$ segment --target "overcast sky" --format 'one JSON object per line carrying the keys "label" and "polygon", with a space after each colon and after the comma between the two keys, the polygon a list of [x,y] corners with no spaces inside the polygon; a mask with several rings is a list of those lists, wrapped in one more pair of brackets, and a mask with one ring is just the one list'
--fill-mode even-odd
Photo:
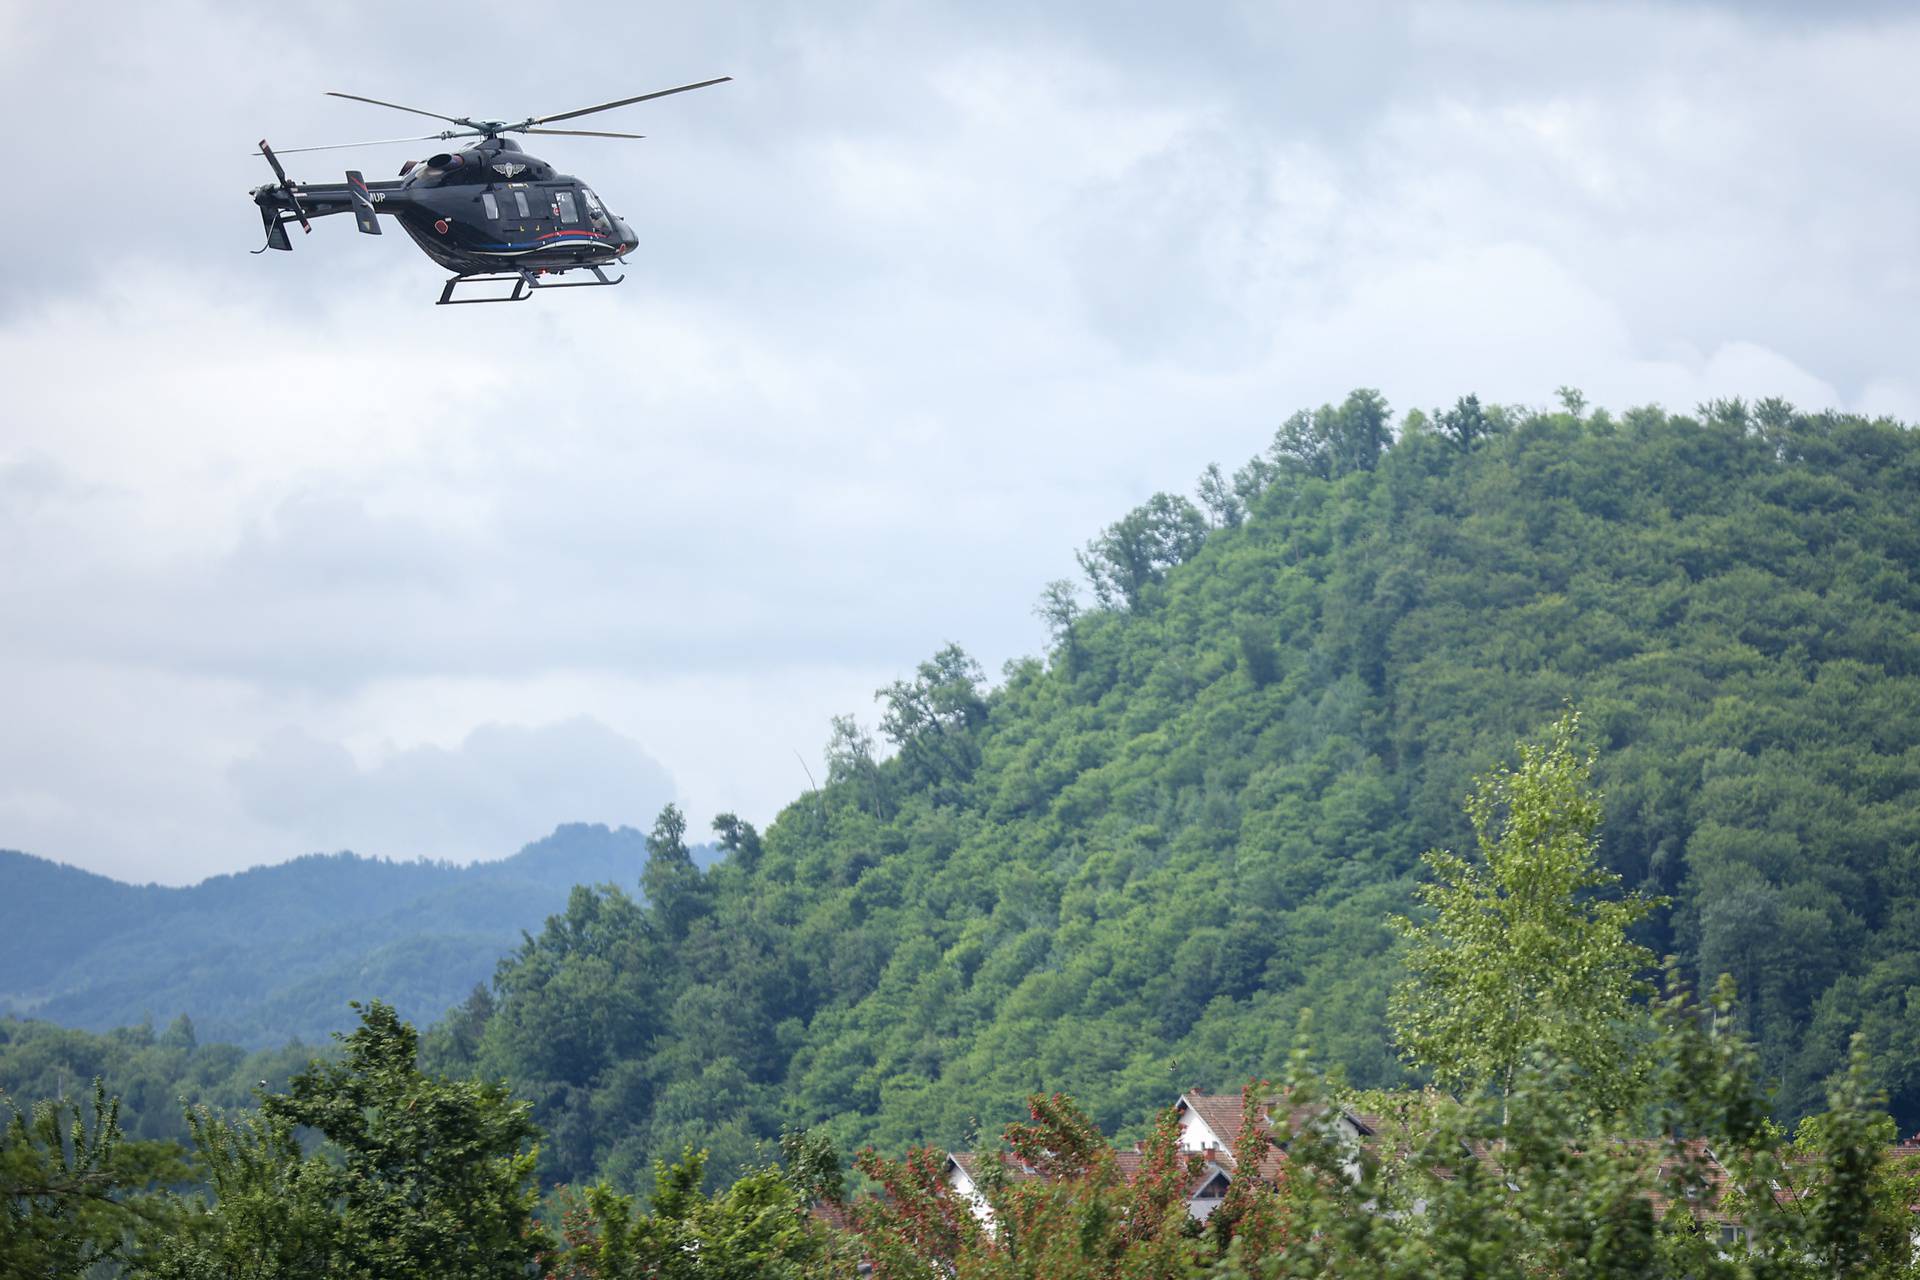
{"label": "overcast sky", "polygon": [[[872,691],[952,639],[993,669],[1042,642],[1030,606],[1086,539],[1146,496],[1257,452],[1286,413],[1374,385],[1400,410],[1482,398],[1544,405],[1563,383],[1612,408],[1740,394],[1919,418],[1920,121],[1910,102],[1920,23],[1896,6],[827,3],[590,6],[530,24],[525,5],[161,3],[94,6],[0,0],[0,91],[16,175],[0,221],[0,783],[0,846],[168,884],[337,847],[393,856],[501,856],[567,820],[645,825],[673,797],[700,828],[726,808],[763,822],[805,787],[835,712],[875,719]],[[377,240],[329,218],[289,254],[264,254],[248,189],[269,177],[253,140],[287,147],[410,134],[417,118],[321,96],[332,88],[465,116],[541,115],[724,73],[736,81],[597,118],[646,142],[543,138],[537,153],[589,181],[642,238],[627,283],[500,307],[434,308],[442,275],[392,226]],[[296,178],[385,177],[426,145],[293,157]]]}

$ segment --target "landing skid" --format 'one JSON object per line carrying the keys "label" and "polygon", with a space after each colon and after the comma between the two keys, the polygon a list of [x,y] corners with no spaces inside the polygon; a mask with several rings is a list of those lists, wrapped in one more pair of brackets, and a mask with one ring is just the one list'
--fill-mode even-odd
{"label": "landing skid", "polygon": [[[564,288],[613,286],[623,282],[625,276],[609,278],[599,265],[590,265],[583,268],[569,268],[590,272],[595,279],[569,281],[540,279],[543,273],[527,270],[452,276],[447,280],[436,305],[460,305],[524,301],[535,290]],[[506,295],[471,297],[454,297],[456,287],[463,285],[478,285],[503,284],[512,283],[512,290]]]}

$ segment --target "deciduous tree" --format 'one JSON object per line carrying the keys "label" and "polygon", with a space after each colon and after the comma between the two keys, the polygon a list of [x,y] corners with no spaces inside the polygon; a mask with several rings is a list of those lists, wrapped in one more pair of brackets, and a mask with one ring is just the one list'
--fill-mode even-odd
{"label": "deciduous tree", "polygon": [[1390,1008],[1396,1035],[1407,1058],[1451,1089],[1511,1091],[1514,1074],[1530,1053],[1544,1048],[1578,1073],[1574,1086],[1597,1112],[1616,1112],[1634,1097],[1638,1012],[1634,1000],[1652,989],[1643,981],[1655,958],[1627,937],[1627,930],[1660,903],[1633,892],[1610,898],[1620,879],[1602,868],[1595,856],[1601,804],[1590,780],[1594,757],[1577,746],[1578,716],[1570,712],[1555,724],[1545,745],[1523,745],[1518,769],[1501,768],[1479,781],[1466,806],[1477,841],[1477,858],[1434,849],[1424,859],[1434,878],[1418,890],[1430,918],[1394,917],[1393,924],[1410,943],[1404,961],[1411,977],[1395,991]]}

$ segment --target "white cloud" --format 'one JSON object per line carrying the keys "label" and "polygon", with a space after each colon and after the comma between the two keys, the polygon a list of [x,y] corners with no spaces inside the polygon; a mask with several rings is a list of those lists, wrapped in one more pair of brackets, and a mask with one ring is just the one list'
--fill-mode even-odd
{"label": "white cloud", "polygon": [[[871,691],[951,638],[993,667],[1040,641],[1028,608],[1042,582],[1072,572],[1072,547],[1155,489],[1184,487],[1208,461],[1239,462],[1293,409],[1375,384],[1400,408],[1482,397],[1544,404],[1563,382],[1612,407],[1740,394],[1914,416],[1920,179],[1896,163],[1920,136],[1899,98],[1920,25],[1899,9],[1757,14],[1713,5],[995,6],[858,4],[839,10],[715,6],[650,15],[646,44],[581,45],[567,61],[482,73],[491,10],[349,4],[304,11],[193,0],[102,27],[74,9],[0,7],[0,107],[37,119],[19,159],[114,237],[119,253],[22,268],[0,305],[0,571],[0,843],[166,880],[367,837],[506,851],[523,827],[599,817],[562,789],[456,829],[395,817],[404,786],[452,798],[489,768],[520,777],[542,729],[496,759],[481,727],[596,724],[670,769],[696,818],[730,807],[762,821],[799,790],[833,712],[872,712]],[[402,237],[362,238],[333,219],[289,254],[255,256],[253,138],[295,145],[377,135],[404,118],[318,96],[332,87],[450,111],[541,111],[730,71],[736,83],[635,108],[642,144],[543,139],[631,219],[644,240],[626,285],[501,307],[432,308],[438,274]],[[389,173],[406,150],[304,158],[311,177],[349,163]],[[16,239],[41,217],[26,199],[0,213]]]}
{"label": "white cloud", "polygon": [[350,848],[367,855],[470,858],[507,852],[552,830],[554,812],[573,814],[581,821],[645,827],[674,793],[669,775],[638,743],[587,717],[536,728],[483,724],[452,749],[426,744],[390,752],[376,764],[362,768],[346,748],[291,727],[274,733],[227,772],[245,813],[310,848]]}

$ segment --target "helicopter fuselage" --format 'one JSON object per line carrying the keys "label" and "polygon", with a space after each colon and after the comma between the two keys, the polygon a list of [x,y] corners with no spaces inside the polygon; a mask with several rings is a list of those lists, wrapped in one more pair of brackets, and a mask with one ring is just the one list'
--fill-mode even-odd
{"label": "helicopter fuselage", "polygon": [[[511,139],[489,138],[465,150],[439,154],[405,165],[398,180],[359,184],[361,207],[393,218],[430,258],[459,277],[506,273],[549,274],[613,264],[637,247],[637,239],[627,224],[607,210],[589,186],[521,150]],[[357,174],[344,183],[268,185],[250,193],[262,212],[270,247],[287,248],[286,223],[355,209]]]}

